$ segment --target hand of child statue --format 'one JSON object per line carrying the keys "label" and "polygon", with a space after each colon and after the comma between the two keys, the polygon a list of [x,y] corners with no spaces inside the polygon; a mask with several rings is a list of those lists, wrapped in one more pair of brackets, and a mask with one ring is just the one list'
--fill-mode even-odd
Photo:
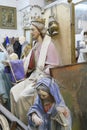
{"label": "hand of child statue", "polygon": [[69,112],[68,108],[64,107],[60,106],[62,107],[57,107],[57,109],[60,113],[61,111],[65,117],[68,117],[69,116]]}
{"label": "hand of child statue", "polygon": [[32,116],[32,121],[36,124],[34,125],[38,125],[37,126],[42,124],[43,122],[44,121],[40,118],[39,118],[37,114],[33,113]]}

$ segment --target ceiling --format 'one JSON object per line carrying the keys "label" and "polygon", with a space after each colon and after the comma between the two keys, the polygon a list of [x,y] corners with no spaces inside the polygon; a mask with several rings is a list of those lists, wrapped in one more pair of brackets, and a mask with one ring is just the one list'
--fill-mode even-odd
{"label": "ceiling", "polygon": [[71,1],[75,4],[79,4],[79,3],[83,4],[87,4],[87,0],[73,0]]}

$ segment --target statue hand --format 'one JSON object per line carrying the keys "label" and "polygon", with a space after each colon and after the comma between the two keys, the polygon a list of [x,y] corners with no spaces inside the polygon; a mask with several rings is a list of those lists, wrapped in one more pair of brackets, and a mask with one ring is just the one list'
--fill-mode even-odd
{"label": "statue hand", "polygon": [[43,122],[44,121],[40,118],[38,116],[36,113],[33,113],[32,116],[32,121],[36,124],[34,125],[38,125],[37,126],[42,124]]}
{"label": "statue hand", "polygon": [[68,117],[69,115],[69,111],[67,107],[60,106],[62,107],[57,107],[57,109],[60,113],[61,111],[65,117]]}

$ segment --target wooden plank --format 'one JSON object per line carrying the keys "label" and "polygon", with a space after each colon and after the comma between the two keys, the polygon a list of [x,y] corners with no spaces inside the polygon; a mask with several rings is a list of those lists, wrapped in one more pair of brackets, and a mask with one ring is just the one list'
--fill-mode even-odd
{"label": "wooden plank", "polygon": [[[28,127],[21,121],[4,107],[0,103],[0,113],[2,113],[8,120],[13,123],[11,127],[12,130],[17,127],[18,124],[18,127],[20,127],[21,128],[21,130],[28,130]],[[13,128],[13,129],[12,129]]]}
{"label": "wooden plank", "polygon": [[[53,8],[49,8],[45,9],[44,17],[46,18],[46,26],[48,26],[49,18],[49,16],[53,15],[51,14],[53,13],[57,22],[58,22],[59,26],[58,35],[52,37],[52,39],[55,45],[58,52],[58,56],[60,57],[62,63],[61,64],[65,65],[67,64],[76,63],[75,54],[75,27],[74,12],[74,4],[72,3],[59,3],[58,5],[58,3],[54,5],[51,7]],[[52,9],[52,13],[51,12]]]}

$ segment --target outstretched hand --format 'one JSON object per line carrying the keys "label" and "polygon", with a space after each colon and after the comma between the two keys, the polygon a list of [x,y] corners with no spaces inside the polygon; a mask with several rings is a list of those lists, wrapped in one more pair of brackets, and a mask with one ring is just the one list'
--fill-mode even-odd
{"label": "outstretched hand", "polygon": [[36,124],[34,125],[38,125],[37,126],[42,124],[43,122],[43,120],[39,117],[38,116],[36,113],[33,113],[32,116],[32,121]]}

